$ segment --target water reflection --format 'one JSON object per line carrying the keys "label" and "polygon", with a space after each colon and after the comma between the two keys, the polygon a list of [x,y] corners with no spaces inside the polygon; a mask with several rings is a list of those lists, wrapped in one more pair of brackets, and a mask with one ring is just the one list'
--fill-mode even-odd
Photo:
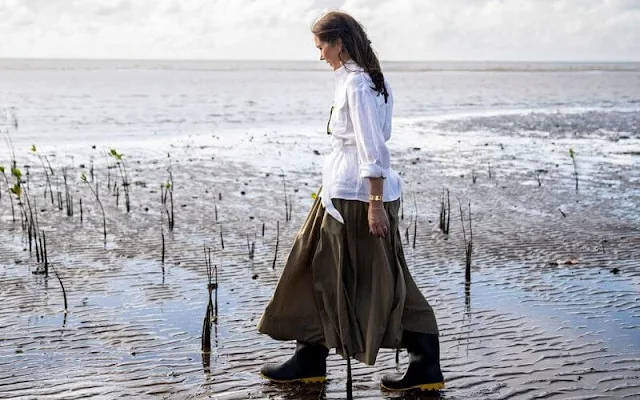
{"label": "water reflection", "polygon": [[467,355],[469,354],[470,344],[471,328],[472,324],[471,301],[471,282],[465,282],[464,297],[465,295],[465,309],[463,317],[463,332],[466,332],[465,339],[466,351]]}
{"label": "water reflection", "polygon": [[[211,364],[211,349],[210,345],[208,349],[202,349],[201,353],[202,359],[203,371],[205,375],[209,375],[211,372],[210,366]],[[213,323],[213,336],[214,348],[218,349],[218,331],[217,327],[218,327],[217,323]]]}
{"label": "water reflection", "polygon": [[465,285],[465,289],[464,293],[465,297],[465,315],[469,320],[470,323],[471,317],[471,283],[466,281]]}

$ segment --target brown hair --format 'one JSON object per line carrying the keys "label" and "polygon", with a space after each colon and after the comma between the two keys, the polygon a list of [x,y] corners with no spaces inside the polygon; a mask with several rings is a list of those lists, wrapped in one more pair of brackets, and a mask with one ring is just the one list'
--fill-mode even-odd
{"label": "brown hair", "polygon": [[338,11],[331,11],[319,18],[313,25],[311,31],[322,41],[334,44],[338,39],[342,40],[343,45],[351,59],[368,73],[374,85],[373,89],[379,94],[383,94],[386,102],[388,97],[388,92],[384,82],[384,78],[379,61],[371,46],[371,42],[368,37],[362,25],[351,16],[346,13]]}

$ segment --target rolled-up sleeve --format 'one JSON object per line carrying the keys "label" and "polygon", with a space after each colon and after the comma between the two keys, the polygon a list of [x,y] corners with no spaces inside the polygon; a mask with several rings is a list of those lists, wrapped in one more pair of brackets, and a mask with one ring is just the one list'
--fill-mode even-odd
{"label": "rolled-up sleeve", "polygon": [[347,98],[349,111],[355,134],[355,138],[358,152],[360,176],[362,178],[377,178],[382,177],[386,179],[390,164],[389,152],[386,143],[378,112],[378,106],[375,91],[371,89],[367,84],[362,85],[349,85],[347,89]]}

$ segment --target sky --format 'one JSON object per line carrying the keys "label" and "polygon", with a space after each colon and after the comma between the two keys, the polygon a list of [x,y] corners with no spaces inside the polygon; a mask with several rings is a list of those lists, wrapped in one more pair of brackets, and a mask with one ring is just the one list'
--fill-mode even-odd
{"label": "sky", "polygon": [[223,59],[316,60],[319,56],[310,31],[311,23],[326,10],[337,9],[349,12],[364,25],[381,60],[399,61],[404,60],[589,61],[640,61],[640,0],[0,0],[0,58],[103,58],[148,59]]}

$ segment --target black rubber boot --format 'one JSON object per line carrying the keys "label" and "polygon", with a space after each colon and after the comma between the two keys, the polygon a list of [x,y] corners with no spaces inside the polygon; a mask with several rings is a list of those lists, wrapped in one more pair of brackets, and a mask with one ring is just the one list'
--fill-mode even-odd
{"label": "black rubber boot", "polygon": [[386,376],[382,378],[381,386],[385,389],[393,391],[422,390],[423,391],[437,391],[444,388],[444,379],[441,370],[439,360],[439,340],[438,335],[404,331],[402,340],[409,354],[409,365],[404,375],[401,378]]}
{"label": "black rubber boot", "polygon": [[292,383],[296,382],[309,383],[320,383],[326,381],[326,360],[329,351],[324,345],[299,342],[297,342],[296,350],[291,358],[281,364],[265,364],[261,369],[261,375],[265,378],[276,383]]}

